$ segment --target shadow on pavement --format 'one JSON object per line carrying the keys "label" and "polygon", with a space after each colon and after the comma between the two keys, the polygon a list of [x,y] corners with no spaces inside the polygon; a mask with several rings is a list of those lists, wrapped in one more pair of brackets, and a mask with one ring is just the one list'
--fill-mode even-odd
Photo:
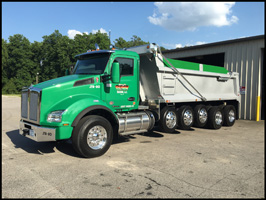
{"label": "shadow on pavement", "polygon": [[19,148],[29,153],[42,155],[43,154],[53,153],[55,152],[54,148],[65,154],[75,157],[80,157],[75,151],[72,146],[71,142],[67,141],[69,140],[64,140],[52,142],[37,142],[23,136],[19,134],[19,129],[11,131],[5,133],[11,140],[14,145],[15,148]]}
{"label": "shadow on pavement", "polygon": [[[53,153],[55,152],[55,148],[59,151],[69,156],[83,158],[78,154],[75,151],[72,145],[72,141],[70,140],[61,140],[53,142],[37,142],[28,138],[25,137],[19,134],[19,130],[17,129],[5,133],[10,138],[12,143],[13,143],[15,148],[19,148],[29,153],[42,155],[43,154]],[[137,138],[133,135],[129,135],[125,136],[122,136],[114,139],[111,145],[115,145],[121,143],[130,142],[130,140]],[[160,138],[165,136],[164,135],[160,133],[157,127],[155,127],[154,131],[151,131],[137,134],[146,137]],[[170,134],[180,134],[179,130],[174,132]]]}

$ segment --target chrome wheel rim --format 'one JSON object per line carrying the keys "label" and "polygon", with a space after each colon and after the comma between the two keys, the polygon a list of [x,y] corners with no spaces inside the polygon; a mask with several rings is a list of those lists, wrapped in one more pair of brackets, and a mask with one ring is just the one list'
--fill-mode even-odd
{"label": "chrome wheel rim", "polygon": [[177,120],[176,115],[174,112],[170,111],[169,111],[166,116],[166,126],[171,129],[172,128],[174,128],[176,124],[176,118]]}
{"label": "chrome wheel rim", "polygon": [[105,145],[107,141],[107,133],[105,128],[99,125],[92,127],[88,132],[87,139],[87,143],[89,147],[95,150],[97,150],[102,149]]}
{"label": "chrome wheel rim", "polygon": [[184,113],[184,119],[183,117],[184,123],[187,127],[188,126],[193,122],[193,115],[191,111],[190,110],[186,110]]}
{"label": "chrome wheel rim", "polygon": [[219,111],[217,111],[215,115],[215,121],[217,125],[221,125],[222,121],[222,113]]}
{"label": "chrome wheel rim", "polygon": [[207,110],[205,108],[201,108],[203,109],[200,109],[199,114],[199,120],[201,123],[205,123],[207,120]]}
{"label": "chrome wheel rim", "polygon": [[229,115],[229,121],[232,122],[235,120],[235,112],[232,110],[230,110]]}

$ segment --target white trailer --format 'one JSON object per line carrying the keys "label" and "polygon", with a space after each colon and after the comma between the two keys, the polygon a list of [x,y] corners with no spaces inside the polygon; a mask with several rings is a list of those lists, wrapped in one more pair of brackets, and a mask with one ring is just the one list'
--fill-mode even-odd
{"label": "white trailer", "polygon": [[238,109],[240,100],[239,81],[239,75],[235,72],[229,72],[225,69],[220,67],[169,59],[165,58],[162,54],[159,46],[153,43],[136,47],[129,48],[125,50],[137,52],[140,56],[140,92],[141,104],[156,112],[156,117],[162,130],[168,132],[172,132],[177,126],[182,129],[190,129],[192,125],[199,127],[203,127],[207,126],[211,128],[218,129],[223,125],[232,126],[238,117]]}

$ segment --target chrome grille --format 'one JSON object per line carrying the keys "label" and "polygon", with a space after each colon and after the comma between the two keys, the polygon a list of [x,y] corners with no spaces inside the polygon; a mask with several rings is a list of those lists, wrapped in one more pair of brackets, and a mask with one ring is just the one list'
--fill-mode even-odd
{"label": "chrome grille", "polygon": [[37,121],[37,117],[38,101],[39,93],[35,92],[36,91],[31,91],[30,96],[30,111],[29,113],[30,117],[29,115],[30,120],[32,120]]}
{"label": "chrome grille", "polygon": [[30,87],[30,88],[22,90],[21,103],[21,116],[23,120],[39,124],[40,120],[40,113],[41,95],[41,89],[37,88]]}
{"label": "chrome grille", "polygon": [[28,116],[28,91],[24,91],[22,92],[21,101],[21,117],[23,118],[27,118]]}

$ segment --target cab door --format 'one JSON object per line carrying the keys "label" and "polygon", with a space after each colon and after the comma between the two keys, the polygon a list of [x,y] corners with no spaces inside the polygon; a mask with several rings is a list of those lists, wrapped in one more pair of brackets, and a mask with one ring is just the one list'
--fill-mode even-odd
{"label": "cab door", "polygon": [[[138,108],[139,96],[139,87],[138,58],[133,56],[127,56],[123,55],[119,56],[120,55],[116,55],[110,59],[110,67],[111,69],[112,67],[113,62],[117,62],[119,63],[120,73],[120,82],[118,83],[112,83],[111,79],[108,84],[107,82],[105,87],[109,87],[109,89],[106,89],[106,103],[113,107],[115,110],[122,111],[127,111]],[[113,70],[112,69],[109,71],[111,72]]]}

